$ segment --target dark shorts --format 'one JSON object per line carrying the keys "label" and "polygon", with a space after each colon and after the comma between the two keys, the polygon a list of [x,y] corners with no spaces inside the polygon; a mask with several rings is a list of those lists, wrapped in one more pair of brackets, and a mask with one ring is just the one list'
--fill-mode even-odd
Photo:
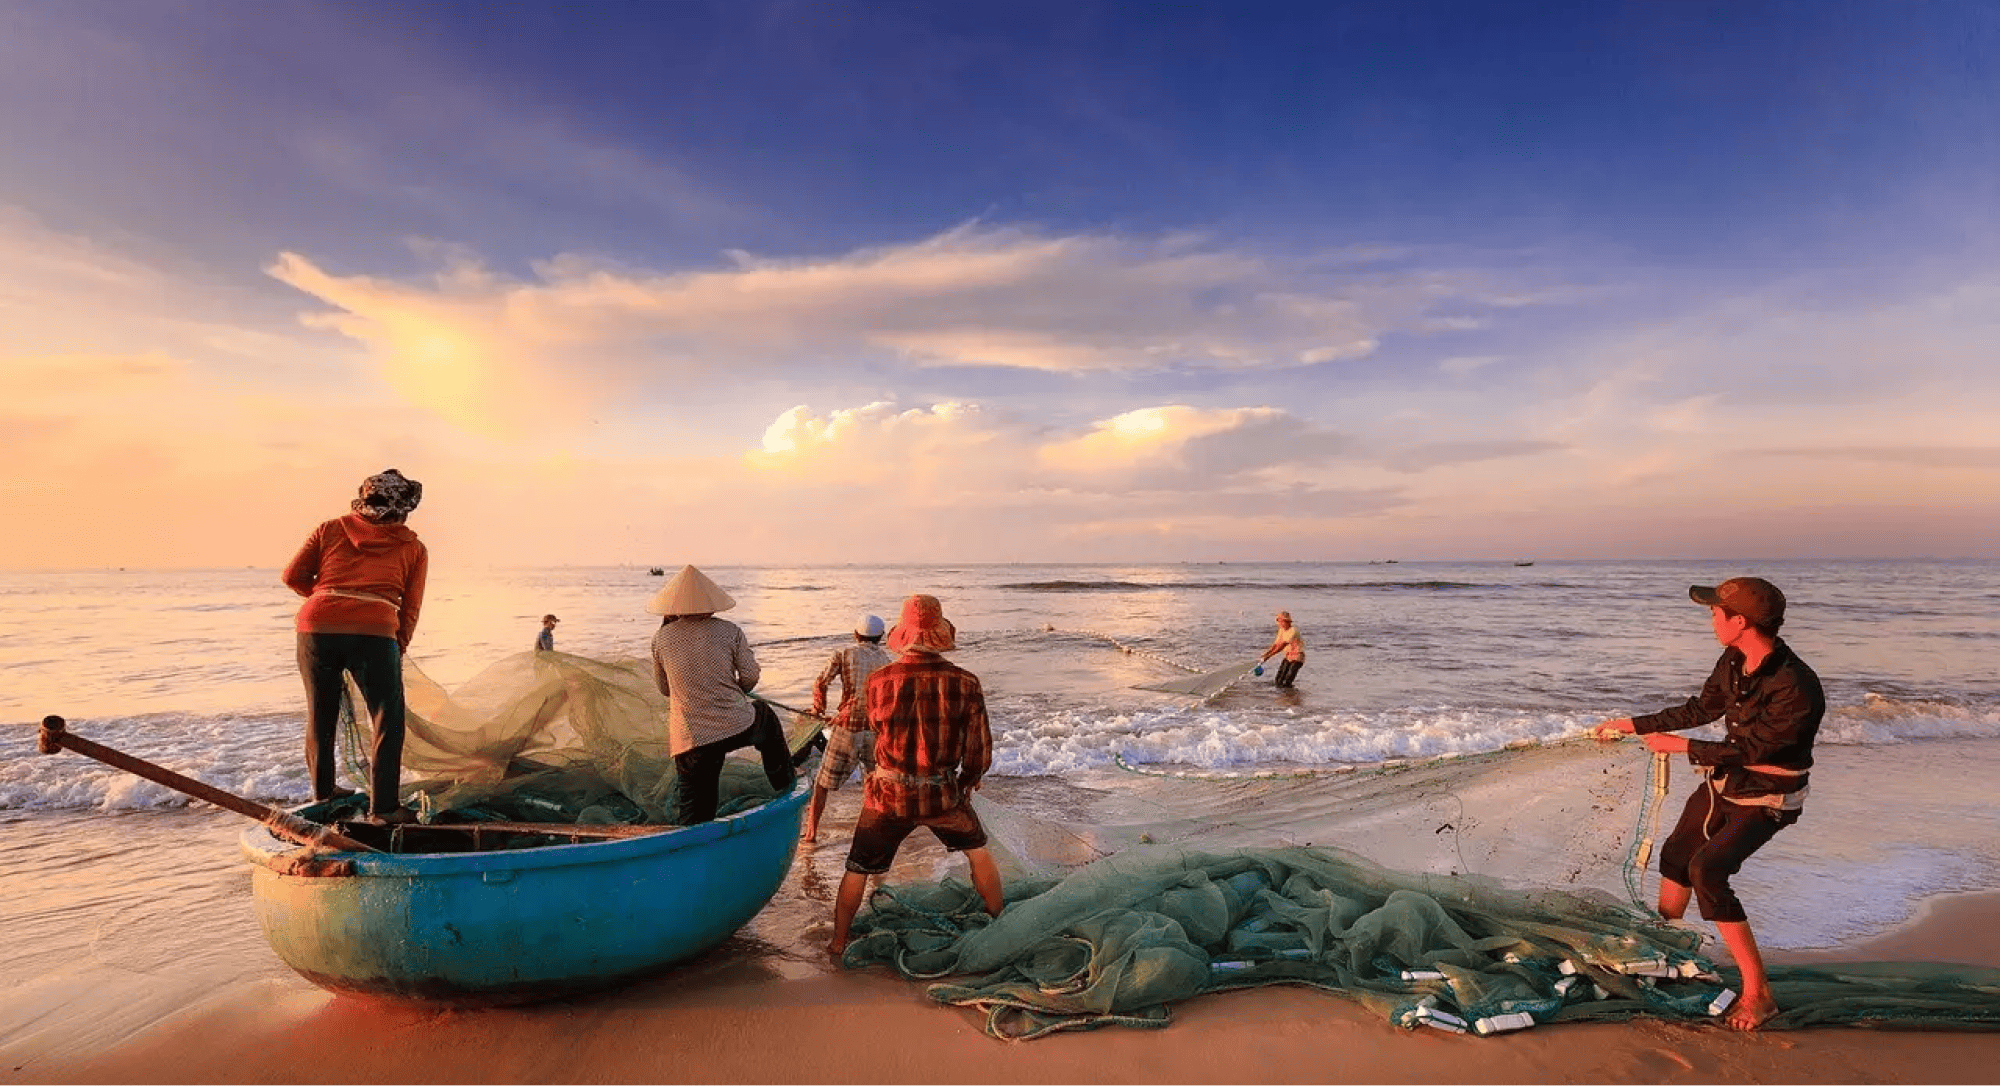
{"label": "dark shorts", "polygon": [[928,827],[948,851],[963,851],[984,848],[988,840],[986,832],[968,800],[955,809],[934,817],[919,819],[902,818],[864,805],[858,821],[846,863],[846,871],[867,875],[882,874],[889,870],[903,841],[919,826]]}
{"label": "dark shorts", "polygon": [[1748,916],[1729,882],[1746,860],[1784,828],[1798,821],[1801,812],[1734,803],[1718,797],[1706,783],[1690,796],[1677,826],[1660,850],[1659,872],[1663,878],[1692,888],[1703,917],[1712,922],[1743,922]]}

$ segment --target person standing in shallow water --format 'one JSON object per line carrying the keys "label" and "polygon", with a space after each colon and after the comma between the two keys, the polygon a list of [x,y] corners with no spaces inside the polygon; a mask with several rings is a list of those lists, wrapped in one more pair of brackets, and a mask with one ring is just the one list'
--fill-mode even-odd
{"label": "person standing in shallow water", "polygon": [[404,522],[422,498],[422,485],[392,468],[364,480],[348,515],[320,523],[283,571],[282,582],[306,599],[296,618],[298,664],[307,694],[306,762],[316,802],[343,794],[336,788],[334,748],[346,675],[351,674],[365,701],[373,727],[370,791],[370,816],[381,822],[413,822],[415,814],[399,804],[401,757],[406,728],[402,662],[418,622],[427,578],[428,550]]}
{"label": "person standing in shallow water", "polygon": [[724,758],[731,751],[753,745],[759,752],[769,784],[782,795],[795,785],[796,773],[782,726],[770,704],[748,696],[761,679],[761,669],[741,628],[715,614],[734,607],[736,601],[693,565],[687,565],[665,584],[648,605],[648,611],[664,617],[650,642],[656,688],[669,699],[669,747],[679,780],[672,823],[685,826],[713,820],[719,805],[719,784]]}
{"label": "person standing in shallow water", "polygon": [[[1689,598],[1710,608],[1713,633],[1724,650],[1698,697],[1655,714],[1609,721],[1596,729],[1601,738],[1636,733],[1655,753],[1685,753],[1707,780],[1690,796],[1677,826],[1660,850],[1659,914],[1668,921],[1683,918],[1690,896],[1698,900],[1703,917],[1714,923],[1741,972],[1742,995],[1724,1021],[1732,1030],[1756,1030],[1778,1012],[1755,937],[1729,880],[1751,854],[1801,817],[1815,739],[1825,713],[1825,697],[1818,677],[1777,635],[1785,618],[1786,601],[1779,588],[1760,578],[1739,576],[1714,587],[1691,586]],[[1718,742],[1662,734],[1702,726],[1721,717],[1726,735]]]}
{"label": "person standing in shallow water", "polygon": [[813,843],[829,793],[840,788],[858,764],[866,774],[875,768],[874,734],[868,722],[864,689],[872,673],[892,660],[881,644],[885,630],[882,619],[869,613],[858,620],[854,630],[854,643],[836,650],[814,684],[812,713],[824,717],[828,689],[837,676],[842,684],[842,694],[835,713],[827,725],[828,744],[816,780],[802,838]]}
{"label": "person standing in shallow water", "polygon": [[887,647],[902,656],[875,671],[866,684],[866,713],[876,736],[876,766],[866,779],[863,804],[836,899],[830,953],[837,962],[847,949],[852,921],[861,904],[868,877],[888,872],[902,843],[918,826],[928,827],[946,849],[966,853],[971,880],[989,915],[998,916],[1004,907],[1002,883],[982,824],[970,802],[992,762],[992,739],[981,684],[975,675],[944,660],[941,654],[955,649],[955,630],[935,597],[921,594],[906,599],[897,626],[887,636]]}
{"label": "person standing in shallow water", "polygon": [[1305,654],[1300,631],[1294,625],[1289,611],[1278,611],[1274,617],[1278,628],[1276,637],[1261,657],[1260,662],[1280,652],[1285,654],[1279,666],[1273,685],[1280,688],[1291,688],[1305,661]]}
{"label": "person standing in shallow water", "polygon": [[559,620],[554,614],[544,614],[542,621],[542,627],[537,636],[534,646],[535,651],[542,652],[553,652],[555,648],[554,641],[554,632]]}

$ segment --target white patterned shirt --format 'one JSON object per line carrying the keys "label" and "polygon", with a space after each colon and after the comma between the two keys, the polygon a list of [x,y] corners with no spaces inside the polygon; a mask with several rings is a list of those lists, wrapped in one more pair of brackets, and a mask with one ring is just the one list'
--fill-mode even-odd
{"label": "white patterned shirt", "polygon": [[822,705],[829,687],[837,675],[842,685],[842,694],[832,721],[834,725],[853,731],[869,730],[863,693],[870,675],[877,669],[890,663],[893,658],[877,643],[864,641],[839,648],[815,682],[814,693],[815,706]]}
{"label": "white patterned shirt", "polygon": [[739,734],[752,726],[755,712],[746,692],[755,688],[762,671],[740,627],[717,617],[686,616],[660,626],[651,643],[655,681],[660,692],[670,698],[669,725],[670,754],[679,755],[691,749]]}

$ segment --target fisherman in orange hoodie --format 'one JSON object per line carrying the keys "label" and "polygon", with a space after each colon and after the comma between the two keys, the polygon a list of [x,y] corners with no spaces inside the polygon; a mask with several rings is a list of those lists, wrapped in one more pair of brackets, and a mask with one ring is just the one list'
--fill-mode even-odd
{"label": "fisherman in orange hoodie", "polygon": [[426,581],[428,560],[425,546],[404,522],[421,500],[423,486],[392,468],[363,481],[350,514],[320,523],[284,570],[282,581],[306,600],[297,614],[297,659],[308,697],[306,755],[315,801],[344,794],[336,789],[334,747],[346,674],[352,674],[371,715],[374,737],[371,755],[370,815],[378,823],[414,822],[415,813],[400,805],[399,786],[406,717],[401,663],[417,624]]}

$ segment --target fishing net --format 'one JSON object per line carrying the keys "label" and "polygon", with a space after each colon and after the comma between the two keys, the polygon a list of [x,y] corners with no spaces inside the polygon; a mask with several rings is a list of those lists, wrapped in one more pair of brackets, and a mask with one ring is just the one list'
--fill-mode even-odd
{"label": "fishing net", "polygon": [[[1229,773],[1119,764],[1126,777],[1115,788],[1085,789],[1071,821],[1056,822],[976,799],[1003,872],[1008,908],[989,919],[969,885],[955,878],[878,886],[855,923],[845,965],[883,965],[928,984],[932,1000],[983,1009],[986,1032],[1012,1041],[1110,1025],[1163,1028],[1173,1002],[1204,993],[1267,984],[1307,985],[1359,1001],[1394,1024],[1488,1035],[1545,1023],[1644,1017],[1698,1021],[1727,1011],[1741,980],[1732,968],[1718,967],[1699,928],[1659,921],[1647,899],[1647,875],[1668,791],[1668,757],[1647,757],[1634,745],[1574,739],[1519,743],[1504,750],[1353,766]],[[2000,970],[1925,962],[1770,967],[1771,990],[1783,1010],[1766,1028],[1856,1024],[1921,1029],[2000,1029]]]}
{"label": "fishing net", "polygon": [[[665,735],[669,701],[656,690],[650,660],[635,658],[603,661],[557,652],[525,652],[503,658],[449,692],[405,657],[406,728],[403,796],[424,821],[506,821],[590,824],[663,824],[669,821],[677,778]],[[776,795],[760,767],[733,756],[724,764],[718,813],[724,815],[764,802]],[[367,780],[368,722],[356,709],[361,697],[351,681],[343,706],[340,743],[345,774],[364,788]],[[819,730],[816,718],[780,708],[794,751],[801,750]]]}
{"label": "fishing net", "polygon": [[1232,685],[1262,668],[1262,659],[1225,665],[1211,670],[1202,669],[1101,632],[1088,630],[1059,630],[1052,626],[1045,626],[1043,632],[1081,637],[1105,642],[1125,654],[1149,659],[1188,674],[1183,678],[1133,686],[1136,690],[1186,695],[1206,700],[1219,695]]}
{"label": "fishing net", "polygon": [[1262,660],[1254,660],[1244,663],[1228,665],[1211,671],[1194,674],[1186,678],[1136,686],[1134,689],[1157,692],[1187,695],[1205,699],[1218,695],[1232,685],[1260,668]]}
{"label": "fishing net", "polygon": [[[1400,873],[1332,848],[1239,849],[1214,853],[1141,844],[1059,876],[1013,880],[1002,915],[988,918],[970,884],[955,879],[878,888],[856,923],[844,965],[888,965],[909,979],[928,981],[931,1000],[984,1010],[987,1033],[1011,1041],[1110,1025],[1164,1028],[1173,1002],[1209,992],[1272,984],[1309,985],[1358,1001],[1399,1025],[1488,1035],[1550,1022],[1622,1020],[1637,1016],[1696,1021],[1726,1010],[1737,979],[1698,954],[1699,934],[1655,921],[1607,895],[1583,891],[1513,889],[1489,878]],[[1938,965],[1872,963],[1770,970],[1773,992],[1784,1011],[1765,1028],[1857,1023],[1924,1028],[2000,1029],[2000,970]]]}

